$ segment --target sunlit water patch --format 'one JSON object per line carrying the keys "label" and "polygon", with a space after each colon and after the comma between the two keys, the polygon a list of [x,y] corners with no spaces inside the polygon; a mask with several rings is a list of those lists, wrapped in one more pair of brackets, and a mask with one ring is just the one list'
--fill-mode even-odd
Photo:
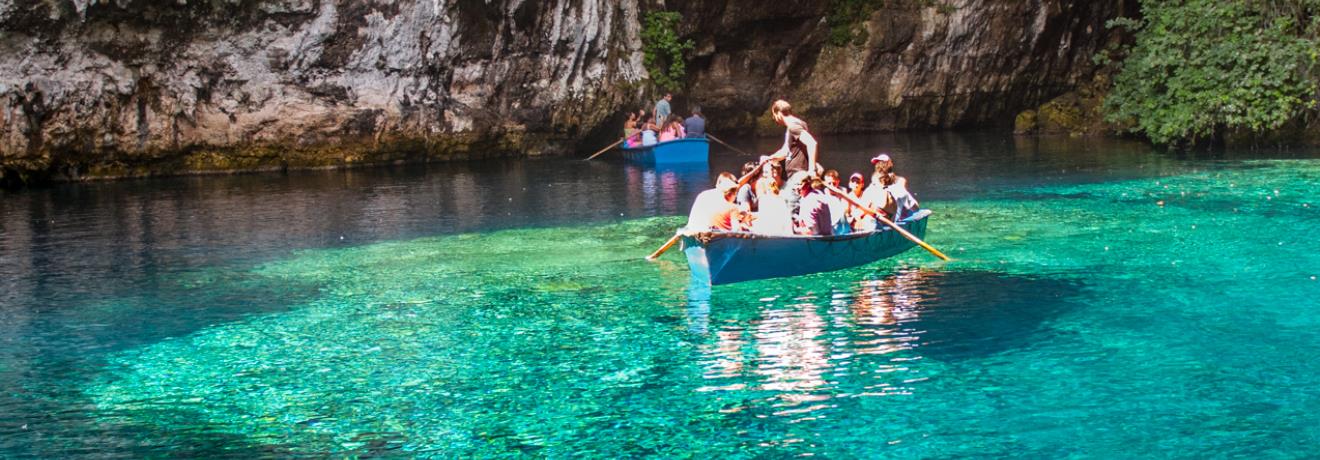
{"label": "sunlit water patch", "polygon": [[[1320,221],[1311,193],[1320,180],[1320,162],[1228,163],[1190,174],[1118,182],[1005,189],[970,200],[935,202],[928,240],[958,259],[944,264],[916,250],[871,266],[825,274],[707,288],[692,286],[677,250],[656,264],[641,261],[680,221],[663,217],[596,226],[510,230],[419,239],[332,250],[312,250],[254,268],[244,279],[314,290],[286,309],[113,354],[109,372],[85,389],[104,423],[160,426],[176,432],[200,431],[240,439],[223,447],[275,446],[295,453],[401,453],[455,457],[524,454],[567,457],[820,455],[842,457],[882,454],[909,456],[1121,454],[1155,451],[1184,455],[1262,455],[1300,452],[1320,435],[1320,366],[1312,358],[1319,347],[1320,258],[1311,233]],[[186,281],[204,290],[225,290],[227,281],[200,276]]]}

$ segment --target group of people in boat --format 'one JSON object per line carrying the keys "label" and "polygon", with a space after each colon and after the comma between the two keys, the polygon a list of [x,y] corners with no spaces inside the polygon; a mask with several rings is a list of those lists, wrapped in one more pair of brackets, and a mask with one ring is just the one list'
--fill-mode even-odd
{"label": "group of people in boat", "polygon": [[893,159],[883,152],[871,159],[872,169],[869,185],[861,172],[850,174],[845,190],[839,171],[823,169],[818,162],[818,146],[805,121],[794,115],[788,102],[779,99],[771,106],[771,115],[776,123],[786,128],[784,144],[776,152],[744,165],[741,177],[725,172],[720,173],[713,188],[699,194],[690,212],[687,227],[688,231],[727,231],[779,236],[790,235],[828,236],[877,230],[879,224],[876,214],[894,221],[904,219],[919,210],[919,203],[907,189],[906,179],[896,174]]}
{"label": "group of people in boat", "polygon": [[652,111],[641,109],[636,112],[629,112],[625,122],[623,132],[625,139],[624,144],[626,148],[643,147],[678,139],[705,137],[705,119],[699,106],[693,106],[689,117],[685,119],[679,115],[672,113],[670,102],[673,98],[672,93],[667,93],[656,102]]}

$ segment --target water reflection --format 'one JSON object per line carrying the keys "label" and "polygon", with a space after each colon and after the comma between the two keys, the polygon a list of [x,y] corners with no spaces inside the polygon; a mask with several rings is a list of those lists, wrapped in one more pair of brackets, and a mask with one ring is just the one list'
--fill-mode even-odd
{"label": "water reflection", "polygon": [[836,286],[822,295],[806,293],[790,298],[761,298],[748,320],[720,320],[724,316],[740,314],[739,304],[719,304],[719,291],[689,290],[689,313],[690,331],[708,337],[702,348],[703,377],[709,382],[698,391],[711,392],[751,390],[768,394],[760,400],[769,414],[807,421],[849,399],[916,394],[937,367],[1026,347],[1045,330],[1044,325],[1068,310],[1080,287],[1077,281],[1017,276],[986,272],[947,272],[906,268]]}
{"label": "water reflection", "polygon": [[712,187],[710,167],[705,164],[675,165],[656,167],[645,167],[627,164],[623,174],[627,183],[629,205],[643,208],[647,214],[678,215],[686,214],[694,196],[698,193]]}

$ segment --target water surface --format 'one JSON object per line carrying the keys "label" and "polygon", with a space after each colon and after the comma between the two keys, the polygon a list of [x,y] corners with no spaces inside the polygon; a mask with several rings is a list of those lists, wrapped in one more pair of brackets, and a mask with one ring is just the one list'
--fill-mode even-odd
{"label": "water surface", "polygon": [[889,150],[933,216],[927,240],[957,259],[946,264],[915,250],[877,264],[832,273],[706,288],[689,284],[686,266],[676,252],[653,264],[640,260],[671,233],[693,197],[718,173],[748,159],[718,150],[710,169],[656,171],[612,161],[506,160],[460,165],[83,184],[5,194],[0,206],[0,457],[395,455],[450,457],[521,456],[898,456],[1033,455],[1302,456],[1320,437],[1320,327],[1320,257],[1312,236],[1320,220],[1312,192],[1320,182],[1320,162],[1309,153],[1164,154],[1131,144],[973,135],[892,135],[830,138],[827,164],[862,169],[877,150]]}

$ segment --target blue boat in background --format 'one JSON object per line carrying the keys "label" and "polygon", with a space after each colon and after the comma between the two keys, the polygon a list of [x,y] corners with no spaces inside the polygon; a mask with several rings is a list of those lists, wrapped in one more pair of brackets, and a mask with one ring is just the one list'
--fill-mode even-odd
{"label": "blue boat in background", "polygon": [[[802,275],[837,270],[866,264],[901,253],[917,245],[894,230],[882,226],[879,230],[834,236],[773,236],[736,232],[704,232],[682,236],[683,247],[694,281],[717,285],[754,280]],[[924,238],[930,210],[921,210],[908,218],[895,223],[919,238]]]}
{"label": "blue boat in background", "polygon": [[642,147],[622,148],[623,156],[630,161],[642,164],[659,166],[673,164],[684,164],[707,163],[709,155],[709,141],[704,138],[685,138],[655,144],[650,146]]}

